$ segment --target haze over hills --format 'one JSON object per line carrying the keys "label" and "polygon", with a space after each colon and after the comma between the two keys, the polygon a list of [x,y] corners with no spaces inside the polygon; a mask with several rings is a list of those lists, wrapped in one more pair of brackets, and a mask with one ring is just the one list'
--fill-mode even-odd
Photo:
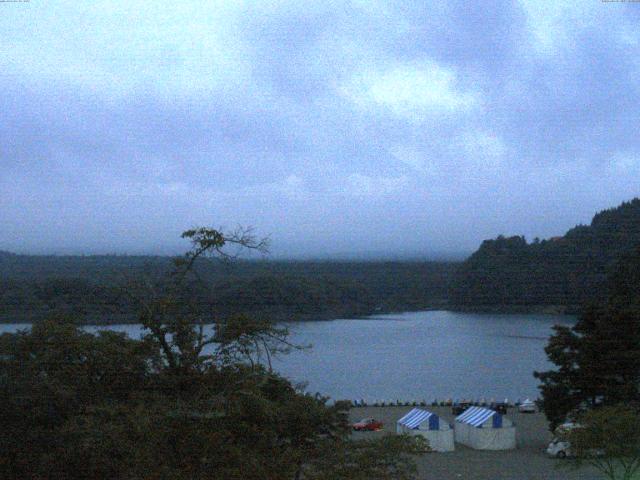
{"label": "haze over hills", "polygon": [[[194,284],[191,293],[202,310],[215,315],[224,315],[239,311],[280,320],[295,320],[357,316],[380,312],[442,308],[505,311],[535,311],[576,312],[586,303],[597,300],[606,295],[605,278],[618,259],[640,244],[640,198],[595,214],[590,225],[578,225],[562,236],[528,243],[523,236],[500,237],[484,241],[478,250],[463,262],[411,260],[340,259],[284,261],[280,260],[240,260],[228,265],[204,260],[198,267],[199,275],[213,286],[207,290]],[[92,323],[135,322],[135,303],[125,294],[128,282],[143,277],[158,281],[172,268],[171,257],[110,255],[90,256],[31,256],[0,252],[0,319],[6,322],[38,320],[53,312],[74,313]]]}

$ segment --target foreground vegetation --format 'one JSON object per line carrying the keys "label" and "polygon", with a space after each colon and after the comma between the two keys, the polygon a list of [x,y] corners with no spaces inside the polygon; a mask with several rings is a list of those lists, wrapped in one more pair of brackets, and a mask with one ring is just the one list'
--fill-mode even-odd
{"label": "foreground vegetation", "polygon": [[[301,391],[271,370],[269,358],[299,347],[288,342],[286,329],[241,314],[224,319],[204,318],[199,310],[184,303],[184,285],[190,283],[196,260],[235,242],[246,248],[261,248],[251,237],[226,237],[213,230],[201,229],[185,233],[194,246],[163,282],[138,286],[134,291],[139,309],[139,319],[147,333],[143,340],[132,340],[119,333],[104,331],[95,336],[80,330],[71,317],[57,317],[35,324],[31,330],[0,336],[0,478],[8,479],[281,479],[410,479],[416,468],[410,456],[426,446],[409,438],[393,436],[377,440],[351,440],[346,403],[328,404],[326,398]],[[205,336],[201,325],[215,319],[217,333],[212,337]]]}
{"label": "foreground vegetation", "polygon": [[551,362],[557,367],[552,370],[535,374],[541,381],[541,391],[543,398],[543,408],[553,427],[563,422],[572,412],[621,403],[640,405],[640,249],[636,249],[634,253],[623,258],[609,280],[610,295],[606,301],[589,304],[573,327],[557,326],[545,350]]}
{"label": "foreground vegetation", "polygon": [[580,428],[576,428],[564,434],[564,439],[570,442],[574,455],[573,466],[579,467],[584,464],[588,464],[594,467],[610,480],[634,480],[640,472],[640,418],[637,405],[633,406],[622,404],[584,411],[578,418]]}
{"label": "foreground vegetation", "polygon": [[576,456],[574,461],[578,466],[586,462],[595,467],[611,480],[619,479],[630,480],[640,471],[640,248],[636,248],[631,254],[623,256],[608,280],[608,296],[605,301],[593,302],[587,306],[573,327],[557,326],[545,350],[555,369],[534,374],[541,380],[542,406],[552,430],[568,420],[579,426],[564,433]]}

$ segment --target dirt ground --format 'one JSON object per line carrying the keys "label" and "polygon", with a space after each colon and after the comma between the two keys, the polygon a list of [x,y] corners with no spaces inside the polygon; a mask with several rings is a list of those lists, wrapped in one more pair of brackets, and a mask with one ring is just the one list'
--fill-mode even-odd
{"label": "dirt ground", "polygon": [[[592,480],[604,478],[592,467],[584,467],[578,470],[572,469],[569,461],[546,457],[544,450],[552,438],[543,415],[539,413],[531,414],[521,414],[511,407],[506,416],[516,424],[517,449],[508,451],[482,451],[474,450],[456,443],[454,452],[440,453],[427,453],[418,457],[419,479],[440,480],[468,479],[473,480]],[[381,432],[354,432],[354,436],[369,438],[379,435],[394,434],[397,420],[409,411],[413,407],[361,407],[351,409],[351,417],[354,422],[367,417],[373,417],[385,423]],[[453,424],[453,417],[450,407],[424,407]]]}

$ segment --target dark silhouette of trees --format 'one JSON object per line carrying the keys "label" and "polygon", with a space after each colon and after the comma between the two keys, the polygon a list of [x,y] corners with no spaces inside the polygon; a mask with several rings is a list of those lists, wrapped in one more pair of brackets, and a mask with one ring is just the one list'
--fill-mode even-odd
{"label": "dark silhouette of trees", "polygon": [[0,477],[4,479],[165,479],[170,480],[243,479],[409,479],[416,470],[410,456],[425,447],[406,437],[361,442],[351,439],[345,402],[328,403],[328,398],[300,391],[270,369],[264,360],[298,347],[288,342],[286,329],[239,314],[218,322],[214,333],[208,335],[202,325],[208,320],[200,309],[189,306],[188,287],[200,282],[195,271],[197,263],[208,254],[227,259],[226,245],[260,249],[264,244],[248,236],[234,237],[208,228],[185,232],[193,247],[164,281],[132,284],[128,294],[138,298],[140,319],[147,334],[139,341],[114,332],[87,333],[79,328],[72,317],[56,317],[33,325],[32,330],[0,335]]}
{"label": "dark silhouette of trees", "polygon": [[591,465],[597,469],[609,480],[632,480],[640,469],[640,416],[635,408],[625,405],[617,405],[604,407],[586,412],[578,418],[580,427],[569,430],[564,437],[570,442],[572,451],[574,453],[573,464],[577,467],[587,464]]}
{"label": "dark silhouette of trees", "polygon": [[[443,306],[447,298],[450,278],[455,267],[455,263],[414,261],[392,262],[324,261],[282,261],[237,259],[233,261],[219,262],[200,257],[193,268],[202,282],[190,276],[188,291],[191,304],[218,317],[230,316],[240,311],[255,317],[267,317],[273,320],[300,320],[350,317],[382,312],[423,309]],[[134,323],[138,321],[138,303],[127,292],[132,282],[165,280],[174,267],[169,257],[90,256],[59,257],[13,255],[0,258],[0,322],[24,322],[39,321],[54,312],[70,314],[84,322],[93,324]],[[227,255],[233,256],[236,252],[232,245]]]}
{"label": "dark silhouette of trees", "polygon": [[450,296],[450,303],[460,307],[470,307],[484,309],[529,310],[533,307],[559,307],[559,311],[578,312],[582,305],[595,300],[604,301],[607,297],[606,279],[619,259],[640,244],[640,199],[636,198],[617,207],[597,213],[589,226],[578,226],[570,230],[562,237],[534,241],[528,244],[522,236],[504,237],[484,241],[478,250],[461,265],[454,276]]}
{"label": "dark silhouette of trees", "polygon": [[623,257],[609,279],[609,297],[606,301],[586,308],[573,328],[557,327],[545,350],[551,362],[556,365],[556,369],[545,372],[536,372],[535,376],[541,380],[540,388],[543,399],[543,410],[553,428],[578,411],[592,409],[602,405],[614,405],[620,403],[635,404],[640,401],[640,248]]}

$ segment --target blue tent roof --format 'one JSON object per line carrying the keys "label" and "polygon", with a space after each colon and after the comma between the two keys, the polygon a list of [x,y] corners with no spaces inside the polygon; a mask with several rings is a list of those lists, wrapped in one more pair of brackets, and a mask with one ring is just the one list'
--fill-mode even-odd
{"label": "blue tent roof", "polygon": [[[454,419],[458,422],[465,423],[471,425],[475,427],[479,427],[488,419],[497,415],[499,416],[501,421],[501,416],[495,411],[480,407],[474,407],[471,407]],[[494,427],[501,426],[501,422],[494,422]]]}
{"label": "blue tent roof", "polygon": [[435,430],[439,429],[439,419],[437,415],[431,412],[422,409],[414,408],[408,413],[404,416],[396,422],[407,427],[411,429],[415,429],[419,427],[424,421],[429,421],[429,430]]}

